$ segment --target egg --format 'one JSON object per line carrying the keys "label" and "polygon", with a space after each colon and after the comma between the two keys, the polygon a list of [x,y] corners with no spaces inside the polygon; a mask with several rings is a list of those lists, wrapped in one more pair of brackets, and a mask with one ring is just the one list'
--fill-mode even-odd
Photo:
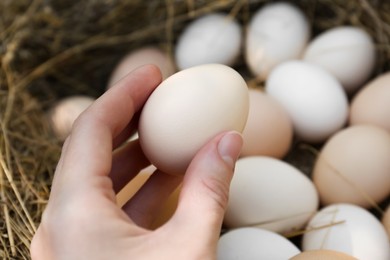
{"label": "egg", "polygon": [[366,210],[358,206],[350,204],[333,204],[320,210],[310,221],[307,228],[307,232],[303,236],[302,245],[303,251],[321,249],[325,249],[337,251],[350,255],[363,260],[367,259],[384,260],[390,259],[390,250],[389,241],[384,228],[376,217]]}
{"label": "egg", "polygon": [[242,134],[243,138],[243,145],[241,153],[242,157],[246,156],[259,155],[269,156],[277,158],[281,158],[285,156],[291,146],[293,135],[293,130],[292,123],[285,109],[272,97],[257,89],[249,89],[249,111],[247,123]]}
{"label": "egg", "polygon": [[[143,186],[153,173],[156,168],[154,166],[150,166],[144,169],[129,182],[116,196],[117,204],[119,207],[123,207],[127,201],[129,201],[136,193]],[[151,224],[150,229],[154,230],[160,227],[166,223],[173,215],[177,207],[179,195],[181,190],[180,186],[176,189],[175,189],[165,202],[162,203],[161,208],[155,216],[153,221]]]}
{"label": "egg", "polygon": [[249,69],[259,79],[265,80],[272,69],[277,65],[285,61],[300,58],[307,44],[310,37],[310,30],[308,22],[305,16],[300,9],[289,3],[285,2],[278,2],[265,5],[253,14],[247,30],[245,52],[245,59]]}
{"label": "egg", "polygon": [[315,65],[302,61],[288,61],[277,66],[271,73],[266,83],[266,93],[275,98],[286,110],[292,121],[295,133],[300,140],[312,143],[319,143],[323,142],[331,135],[343,127],[347,121],[349,109],[347,97],[340,83],[333,76],[323,69]]}
{"label": "egg", "polygon": [[293,166],[281,160],[269,157],[261,156],[253,156],[239,159],[236,164],[234,175],[231,183],[228,204],[224,219],[225,225],[230,228],[252,226],[261,228],[280,233],[285,233],[300,230],[317,210],[318,204],[318,197],[317,192],[313,184],[309,178]]}
{"label": "egg", "polygon": [[356,204],[367,208],[385,199],[390,193],[390,133],[381,128],[369,125],[357,125],[345,129],[337,133],[328,140],[322,149],[315,164],[313,172],[313,180],[318,190],[321,201],[324,205],[343,202]]}
{"label": "egg", "polygon": [[390,71],[377,77],[370,82],[366,85],[353,97],[350,108],[350,114],[349,121],[351,125],[362,124],[372,124],[383,128],[390,132],[390,86]]}
{"label": "egg", "polygon": [[220,260],[247,259],[287,259],[301,252],[294,244],[284,237],[276,233],[258,228],[239,228],[234,230],[229,231],[221,236],[218,242],[217,249],[217,259]]}
{"label": "egg", "polygon": [[160,70],[162,74],[162,78],[164,79],[175,73],[176,69],[173,61],[167,53],[163,52],[160,48],[153,46],[149,46],[136,49],[132,51],[123,58],[119,62],[114,69],[109,79],[107,85],[108,89],[125,76],[130,72],[141,66],[149,64],[153,64],[157,66]]}
{"label": "egg", "polygon": [[290,260],[340,260],[358,260],[358,259],[352,256],[339,252],[331,250],[324,250],[318,249],[320,250],[315,250],[305,251],[291,258]]}
{"label": "egg", "polygon": [[235,131],[242,132],[246,124],[249,107],[249,101],[248,88],[245,81],[238,72],[227,66],[220,64],[207,64],[193,67],[176,73],[161,83],[154,91],[146,102],[141,112],[138,131],[140,144],[147,158],[159,169],[167,173],[183,175],[188,165],[198,150],[216,135],[224,131]]}
{"label": "egg", "polygon": [[318,65],[325,69],[338,79],[348,93],[352,93],[364,84],[366,80],[370,77],[375,65],[375,48],[374,43],[371,37],[367,32],[360,28],[352,26],[341,26],[334,27],[318,35],[308,46],[304,54],[303,59],[307,61]]}
{"label": "egg", "polygon": [[64,98],[60,100],[55,104],[51,108],[48,113],[48,117],[49,123],[53,131],[57,138],[61,140],[65,140],[70,133],[74,122],[81,113],[85,110],[93,103],[95,99],[93,97],[77,95]]}
{"label": "egg", "polygon": [[383,216],[382,221],[383,224],[386,230],[390,240],[390,204],[389,204]]}
{"label": "egg", "polygon": [[211,63],[218,63],[228,65],[233,65],[240,54],[242,42],[242,35],[241,28],[237,21],[231,16],[221,13],[209,13],[191,22],[179,36],[175,51],[175,57],[176,63],[179,69],[184,69],[199,65]]}

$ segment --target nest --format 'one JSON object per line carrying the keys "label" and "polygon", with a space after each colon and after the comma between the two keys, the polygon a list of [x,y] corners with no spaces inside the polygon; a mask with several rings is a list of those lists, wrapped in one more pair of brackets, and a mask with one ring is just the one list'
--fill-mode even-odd
{"label": "nest", "polygon": [[[1,0],[0,5],[0,183],[0,258],[5,259],[29,259],[29,245],[32,237],[38,226],[49,195],[51,182],[62,144],[54,137],[45,119],[45,111],[59,98],[76,94],[83,94],[96,97],[104,92],[108,78],[114,66],[124,54],[135,48],[148,44],[158,45],[171,54],[177,37],[186,24],[198,16],[215,11],[223,11],[235,17],[243,24],[247,24],[251,14],[269,0],[215,0],[211,1],[189,0],[144,1],[140,0],[17,0]],[[300,0],[293,2],[305,12],[310,21],[314,35],[324,30],[335,26],[348,24],[363,27],[375,40],[378,59],[373,77],[390,69],[390,2],[383,0]],[[312,150],[318,148],[303,144],[296,144],[286,159],[306,173],[310,173],[315,155]]]}

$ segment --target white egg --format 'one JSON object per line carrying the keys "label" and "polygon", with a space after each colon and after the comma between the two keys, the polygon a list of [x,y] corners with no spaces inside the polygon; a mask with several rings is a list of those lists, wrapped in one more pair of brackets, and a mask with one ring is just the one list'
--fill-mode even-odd
{"label": "white egg", "polygon": [[219,240],[217,250],[217,259],[222,260],[230,260],[241,259],[245,260],[258,259],[288,259],[300,253],[300,250],[290,241],[284,237],[276,233],[258,228],[241,228],[232,230],[222,235]]}
{"label": "white egg", "polygon": [[331,135],[343,127],[348,119],[348,102],[346,94],[341,85],[334,76],[318,66],[302,61],[288,61],[277,66],[271,73],[266,83],[266,92],[278,100],[285,108],[292,120],[295,134],[301,139],[308,142],[317,143],[325,141]]}
{"label": "white egg", "polygon": [[179,69],[185,69],[193,66],[211,63],[218,63],[228,65],[233,65],[240,53],[242,41],[241,28],[240,26],[233,17],[219,13],[210,13],[195,20],[190,24],[188,26],[179,37],[175,52],[176,63]]}
{"label": "white egg", "polygon": [[390,244],[385,230],[377,218],[368,211],[358,206],[350,204],[333,204],[322,209],[311,219],[307,227],[308,231],[304,234],[302,243],[304,251],[309,250],[322,249],[326,249],[338,251],[351,255],[359,259],[366,260],[364,259],[386,260],[390,259]]}
{"label": "white egg", "polygon": [[267,4],[254,14],[250,22],[246,39],[245,57],[249,68],[253,74],[262,79],[266,79],[271,70],[280,63],[288,60],[300,58],[310,37],[309,25],[302,11],[290,3],[284,2]]}
{"label": "white egg", "polygon": [[80,114],[90,106],[94,102],[94,98],[87,96],[70,96],[59,101],[51,108],[48,114],[48,119],[52,129],[55,135],[61,140],[65,140],[70,133],[74,122]]}
{"label": "white egg", "polygon": [[269,157],[261,156],[254,156],[239,159],[236,164],[234,177],[231,183],[228,205],[224,219],[224,223],[229,227],[237,228],[235,227],[253,226],[262,228],[276,232],[283,233],[301,229],[313,214],[317,211],[318,203],[318,196],[314,185],[307,176],[294,167],[283,161]]}
{"label": "white egg", "polygon": [[328,30],[317,36],[308,46],[304,55],[304,60],[318,65],[327,70],[338,79],[348,93],[353,92],[362,86],[370,76],[374,68],[375,62],[375,48],[374,43],[371,37],[367,32],[360,28],[351,26],[340,26]]}
{"label": "white egg", "polygon": [[180,71],[163,81],[153,92],[145,104],[141,113],[139,125],[139,138],[142,149],[152,164],[166,173],[179,174],[184,174],[187,167],[197,151],[211,139],[221,132],[233,130],[242,132],[246,123],[249,107],[249,101],[248,88],[245,81],[238,72],[227,66],[219,64],[209,64],[194,67]]}

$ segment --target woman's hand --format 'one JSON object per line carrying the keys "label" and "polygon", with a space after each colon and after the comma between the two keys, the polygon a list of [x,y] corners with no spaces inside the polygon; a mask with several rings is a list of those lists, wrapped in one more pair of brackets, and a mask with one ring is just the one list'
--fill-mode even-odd
{"label": "woman's hand", "polygon": [[[31,244],[31,255],[33,259],[41,260],[50,259],[111,259],[214,259],[221,225],[227,203],[229,187],[235,163],[240,151],[242,143],[241,136],[235,132],[221,133],[205,145],[194,157],[184,177],[169,175],[157,170],[131,200],[121,208],[117,206],[115,194],[143,169],[150,164],[142,152],[138,141],[125,143],[136,129],[137,115],[148,97],[161,81],[161,74],[155,66],[149,65],[140,68],[129,74],[98,99],[76,120],[71,133],[64,144],[62,154],[57,167],[48,204],[39,227]],[[168,222],[156,230],[147,229],[152,222],[159,207],[181,182],[182,187],[176,212]]]}

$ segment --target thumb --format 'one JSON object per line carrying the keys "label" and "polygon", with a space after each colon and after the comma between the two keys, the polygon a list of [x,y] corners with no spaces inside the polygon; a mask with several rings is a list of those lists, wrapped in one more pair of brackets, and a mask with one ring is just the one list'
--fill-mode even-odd
{"label": "thumb", "polygon": [[235,163],[239,155],[243,141],[241,136],[238,132],[232,131],[218,135],[205,145],[195,156],[188,169],[184,178],[178,206],[172,220],[177,225],[184,229],[183,231],[188,234],[198,234],[200,239],[211,239],[217,241],[227,205],[230,184],[233,174]]}

